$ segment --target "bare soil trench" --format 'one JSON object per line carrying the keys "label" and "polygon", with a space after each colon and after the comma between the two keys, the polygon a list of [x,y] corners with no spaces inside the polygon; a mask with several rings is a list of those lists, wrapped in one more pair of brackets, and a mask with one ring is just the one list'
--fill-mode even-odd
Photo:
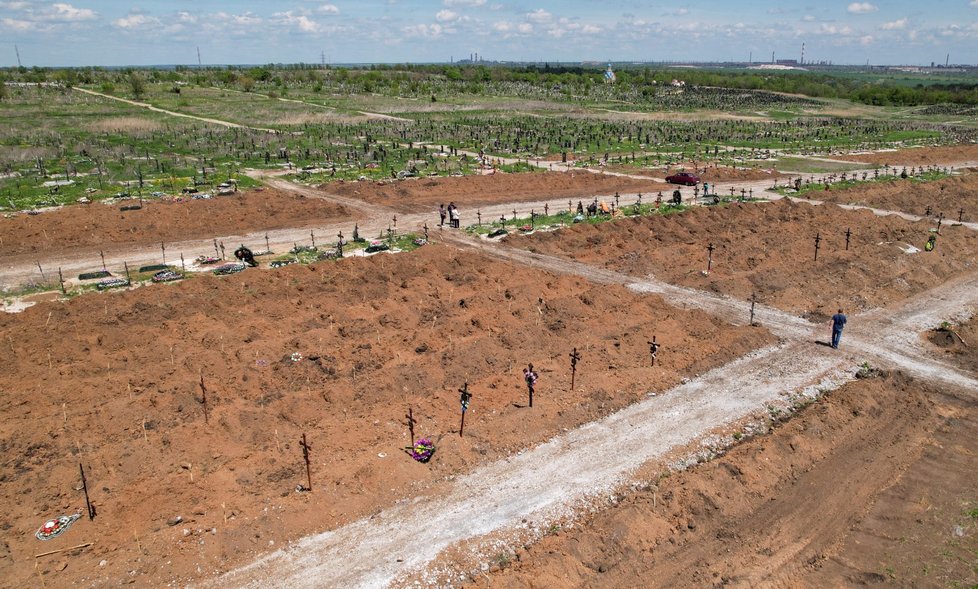
{"label": "bare soil trench", "polygon": [[694,587],[841,587],[875,585],[909,587],[974,587],[978,579],[978,414],[973,395],[963,397],[896,374],[849,383],[770,432],[741,444],[722,457],[684,472],[649,479],[647,486],[616,505],[515,553],[501,554],[489,574],[475,577],[465,587],[549,588]]}
{"label": "bare soil trench", "polygon": [[578,199],[602,195],[613,195],[616,191],[622,193],[649,192],[663,190],[663,185],[657,182],[579,172],[539,172],[515,174],[498,173],[493,175],[440,178],[417,178],[391,182],[340,182],[325,184],[319,187],[325,191],[359,199],[369,203],[385,205],[396,211],[405,213],[437,211],[438,205],[453,202],[471,216],[471,209],[481,206],[504,203],[547,200],[559,198]]}
{"label": "bare soil trench", "polygon": [[966,163],[972,163],[978,160],[978,145],[970,144],[963,144],[959,145],[937,146],[904,149],[862,154],[835,154],[830,157],[836,159],[902,167],[905,166],[937,165],[941,166],[952,165],[957,166]]}
{"label": "bare soil trench", "polygon": [[[884,306],[941,283],[952,276],[975,269],[978,235],[963,227],[945,227],[934,252],[906,253],[924,247],[932,223],[877,216],[868,211],[852,211],[829,205],[816,206],[784,200],[770,203],[735,203],[728,206],[695,208],[678,214],[623,219],[597,225],[581,224],[556,231],[504,238],[510,245],[545,254],[553,254],[640,277],[651,275],[666,282],[725,294],[746,301],[755,293],[761,302],[819,321],[828,319],[840,306],[849,312]],[[711,272],[707,273],[710,243],[714,246]],[[849,251],[845,250],[846,230],[851,230]],[[817,262],[815,258],[815,236],[820,237]]]}
{"label": "bare soil trench", "polygon": [[138,205],[138,201],[128,200],[109,205],[98,203],[71,206],[35,215],[20,213],[11,218],[0,218],[0,260],[28,256],[41,257],[88,249],[98,250],[113,247],[147,245],[224,235],[233,235],[256,231],[308,226],[348,218],[351,212],[346,208],[322,199],[309,198],[293,192],[259,189],[206,199],[160,202],[146,199],[141,210],[120,211],[123,206]]}
{"label": "bare soil trench", "polygon": [[[0,517],[0,586],[117,586],[129,583],[146,587],[193,582],[247,562],[289,541],[366,517],[401,500],[424,494],[437,497],[442,482],[613,412],[772,341],[766,329],[732,327],[702,312],[677,310],[654,297],[507,264],[430,245],[410,254],[364,258],[227,277],[206,276],[182,283],[42,303],[19,314],[0,316],[0,342],[7,365],[0,377],[0,443],[5,461],[0,483],[0,499],[7,508]],[[84,508],[77,467],[83,463],[98,517],[80,520],[62,536],[45,543],[34,538],[34,531],[48,519]],[[417,437],[432,436],[438,448],[430,464],[417,464],[402,449],[410,443],[404,414],[412,408]],[[527,408],[521,368],[531,361],[541,374],[533,409]],[[649,364],[647,340],[654,334],[685,352],[660,355],[654,370]],[[306,480],[299,440],[305,433],[311,445],[313,493],[295,492]],[[458,436],[459,389],[466,382],[474,395],[462,438]],[[570,391],[567,355],[575,345],[582,355],[574,391]],[[33,555],[87,543],[94,545],[36,559]],[[206,415],[200,376],[206,385]]]}
{"label": "bare soil trench", "polygon": [[818,200],[840,204],[860,205],[880,209],[898,211],[914,215],[937,217],[944,214],[942,227],[960,220],[971,222],[978,220],[978,199],[975,195],[978,190],[978,175],[971,169],[967,169],[962,175],[932,182],[920,183],[901,181],[882,183],[864,184],[842,189],[833,188],[827,191],[806,192],[802,194]]}

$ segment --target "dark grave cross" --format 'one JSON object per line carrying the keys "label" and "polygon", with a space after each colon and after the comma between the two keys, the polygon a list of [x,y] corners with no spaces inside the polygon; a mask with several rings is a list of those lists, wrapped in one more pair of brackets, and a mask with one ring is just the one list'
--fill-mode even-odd
{"label": "dark grave cross", "polygon": [[305,463],[307,474],[307,491],[312,492],[311,477],[311,471],[309,454],[311,449],[311,444],[307,443],[306,434],[303,433],[300,443],[303,453],[303,458]]}
{"label": "dark grave cross", "polygon": [[268,233],[265,234],[266,248],[266,254],[271,253],[271,252]]}
{"label": "dark grave cross", "polygon": [[126,274],[127,278],[127,282],[131,285],[131,278],[127,262],[124,261],[124,267]]}
{"label": "dark grave cross", "polygon": [[616,191],[615,196],[615,203],[616,207],[619,207],[620,206],[619,202],[620,196],[618,192],[619,191]]}
{"label": "dark grave cross", "polygon": [[925,209],[925,216],[929,216],[928,217],[932,215],[932,209],[930,205],[928,205]]}
{"label": "dark grave cross", "polygon": [[481,227],[481,210],[477,210],[477,212],[478,226]]}
{"label": "dark grave cross", "polygon": [[656,341],[656,337],[657,336],[653,335],[653,339],[647,342],[650,347],[649,351],[651,356],[651,365],[654,367],[657,356],[658,349],[662,346]]}
{"label": "dark grave cross", "polygon": [[514,222],[516,222],[517,216],[517,212],[515,208],[514,207],[513,213],[513,217]]}
{"label": "dark grave cross", "polygon": [[38,268],[42,278],[42,282],[46,282],[46,279],[44,275],[43,270],[39,262],[37,261],[34,263],[36,264]]}
{"label": "dark grave cross", "polygon": [[753,326],[754,324],[755,311],[756,301],[756,293],[752,293],[751,300],[750,314],[750,318],[749,325]]}
{"label": "dark grave cross", "polygon": [[83,466],[80,462],[79,464],[82,486],[84,492],[86,503],[87,510],[89,519],[93,521],[96,514],[96,510],[90,501],[89,495],[87,487],[87,481]]}
{"label": "dark grave cross", "polygon": [[819,233],[818,232],[815,238],[815,251],[814,260],[817,261],[818,252],[820,247],[821,238]]}
{"label": "dark grave cross", "polygon": [[359,240],[358,223],[357,225],[356,223],[353,232],[353,238],[354,242],[360,241]]}
{"label": "dark grave cross", "polygon": [[215,251],[215,257],[219,257],[220,255],[218,244],[217,240],[215,239],[214,238],[213,243]]}
{"label": "dark grave cross", "polygon": [[544,212],[545,216],[549,216],[549,207],[548,203],[545,203],[544,208]]}
{"label": "dark grave cross", "polygon": [[[341,230],[337,235],[338,240],[337,245],[337,257],[343,257],[343,239],[344,237]],[[427,237],[427,232],[426,235]]]}
{"label": "dark grave cross", "polygon": [[745,197],[746,199],[746,193],[747,193],[746,189],[742,188],[741,189],[741,199],[742,201]]}
{"label": "dark grave cross", "polygon": [[535,212],[532,208],[531,210],[530,221],[531,229],[535,228],[534,227],[535,221]]}
{"label": "dark grave cross", "polygon": [[752,199],[753,199],[753,188],[751,187],[748,192],[749,198]]}
{"label": "dark grave cross", "polygon": [[161,243],[162,261],[164,265],[166,264],[165,251],[166,250],[164,241],[163,243],[162,241]]}
{"label": "dark grave cross", "polygon": [[311,243],[313,250],[317,249],[316,248],[314,232],[312,231],[310,231]]}
{"label": "dark grave cross", "polygon": [[202,370],[200,374],[199,384],[202,394],[202,403],[205,420],[205,424],[209,422],[209,418],[207,402],[207,397],[206,395],[207,391],[204,382]]}
{"label": "dark grave cross", "polygon": [[571,390],[574,390],[575,381],[576,373],[576,367],[578,362],[581,358],[581,356],[575,347],[569,355],[571,364],[572,377],[571,382]]}
{"label": "dark grave cross", "polygon": [[569,214],[573,214],[573,207],[572,202],[570,199],[568,202],[568,212]]}
{"label": "dark grave cross", "polygon": [[429,229],[426,223],[426,221],[423,226],[424,237],[426,241],[428,240],[429,236]]}
{"label": "dark grave cross", "polygon": [[181,264],[181,268],[183,272],[186,272],[185,262],[184,257],[182,251],[180,255]]}
{"label": "dark grave cross", "polygon": [[959,223],[962,222],[964,210],[963,208],[960,208],[958,212],[958,221]]}
{"label": "dark grave cross", "polygon": [[716,249],[712,241],[708,246],[707,251],[708,249],[708,264],[707,273],[711,272],[712,266],[712,253]]}
{"label": "dark grave cross", "polygon": [[943,212],[941,212],[938,219],[937,228],[937,232],[939,235],[944,216]]}
{"label": "dark grave cross", "polygon": [[219,245],[221,254],[221,259],[224,260],[226,259],[225,248],[225,247],[222,241]]}
{"label": "dark grave cross", "polygon": [[460,437],[463,437],[465,415],[470,403],[472,395],[468,390],[468,385],[466,381],[461,389],[459,389],[460,395],[461,412],[460,431]]}
{"label": "dark grave cross", "polygon": [[409,429],[409,433],[412,446],[414,445],[415,440],[414,425],[416,424],[416,420],[413,417],[413,409],[409,408],[407,415],[405,416],[407,420],[406,423]]}
{"label": "dark grave cross", "polygon": [[396,234],[397,219],[396,215],[394,215],[392,219],[393,223],[393,229]]}
{"label": "dark grave cross", "polygon": [[845,236],[846,236],[845,249],[847,251],[849,250],[851,234],[851,228],[847,228],[847,230]]}
{"label": "dark grave cross", "polygon": [[103,271],[107,271],[104,255],[104,251],[100,250],[100,256],[101,258]]}
{"label": "dark grave cross", "polygon": [[735,188],[731,186],[729,189],[730,190],[730,194],[731,198],[734,196]]}
{"label": "dark grave cross", "polygon": [[66,294],[66,288],[64,283],[62,271],[61,267],[59,267],[58,271],[60,286],[63,293],[64,294]]}

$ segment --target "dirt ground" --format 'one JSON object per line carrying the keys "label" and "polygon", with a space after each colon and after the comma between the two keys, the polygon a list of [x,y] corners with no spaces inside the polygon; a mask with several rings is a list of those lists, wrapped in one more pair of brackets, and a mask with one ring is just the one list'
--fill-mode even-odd
{"label": "dirt ground", "polygon": [[961,170],[962,175],[923,184],[902,180],[876,184],[862,184],[847,188],[803,193],[815,199],[842,204],[854,204],[924,216],[930,206],[932,216],[936,217],[943,212],[947,224],[958,220],[959,214],[963,221],[970,222],[978,220],[978,200],[974,196],[978,186],[978,176],[973,169]]}
{"label": "dirt ground", "polygon": [[240,192],[232,196],[218,196],[208,199],[160,202],[146,200],[141,210],[121,211],[122,206],[138,205],[138,201],[123,201],[110,206],[98,203],[69,206],[35,215],[20,213],[11,218],[0,218],[0,258],[26,254],[51,255],[79,248],[95,248],[105,245],[141,245],[246,233],[255,231],[308,226],[327,220],[337,220],[350,217],[346,208],[322,199],[308,198],[284,191],[263,189]]}
{"label": "dirt ground", "polygon": [[422,212],[437,210],[438,205],[453,202],[465,211],[481,205],[562,198],[579,198],[600,195],[612,195],[616,192],[648,192],[662,189],[662,183],[583,172],[539,172],[516,174],[498,173],[494,175],[440,178],[419,178],[390,182],[338,182],[321,185],[322,190],[390,207],[400,212]]}
{"label": "dirt ground", "polygon": [[895,166],[946,165],[950,162],[973,162],[978,161],[978,145],[972,144],[963,144],[959,145],[913,148],[890,151],[884,151],[875,153],[832,155],[831,158],[850,161],[872,163]]}
{"label": "dirt ground", "polygon": [[[667,282],[724,294],[747,300],[756,292],[758,301],[817,320],[827,320],[840,306],[851,312],[882,306],[933,286],[955,274],[974,268],[973,257],[978,250],[978,235],[962,227],[945,227],[934,252],[904,253],[911,245],[923,250],[931,223],[907,221],[896,217],[878,217],[868,211],[847,211],[831,205],[816,206],[784,200],[770,203],[734,203],[727,206],[694,208],[678,214],[622,219],[614,223],[581,224],[556,231],[503,238],[512,245],[544,253],[562,255],[640,277],[652,275]],[[706,276],[709,243],[714,245],[712,272]],[[814,261],[814,237],[821,236],[818,262]],[[850,250],[845,250],[845,230],[851,230]]]}
{"label": "dirt ground", "polygon": [[[748,168],[736,168],[711,164],[707,166],[699,166],[689,163],[686,167],[682,166],[663,171],[644,168],[636,168],[625,166],[609,166],[609,170],[618,172],[663,179],[667,176],[684,171],[692,172],[699,176],[702,182],[714,183],[719,182],[730,182],[768,180],[783,176],[775,170]],[[660,185],[656,190],[664,190]]]}
{"label": "dirt ground", "polygon": [[[632,404],[649,391],[663,390],[772,341],[766,329],[731,327],[701,312],[678,310],[653,297],[640,297],[621,287],[597,286],[575,277],[555,276],[429,245],[409,254],[376,256],[273,271],[249,271],[229,277],[201,276],[185,282],[43,303],[16,315],[0,314],[5,369],[0,375],[0,447],[6,460],[0,479],[0,530],[0,586],[137,586],[181,584],[239,565],[286,542],[365,517],[401,499],[438,492],[440,482]],[[32,534],[46,519],[85,507],[77,467],[83,463],[97,518],[80,520],[61,537],[41,543]],[[418,464],[402,451],[410,442],[404,413],[413,408],[417,437],[432,436],[438,448],[430,464]],[[660,354],[654,369],[649,366],[646,341],[653,332],[689,354]],[[533,409],[528,409],[520,369],[531,361],[541,375]],[[298,439],[305,433],[311,445],[312,493],[295,492],[306,480]],[[473,398],[462,439],[458,434],[458,388],[467,382]],[[570,391],[567,355],[575,345],[582,354],[575,390]],[[32,555],[86,543],[95,545],[37,559]]]}
{"label": "dirt ground", "polygon": [[720,458],[679,473],[652,479],[645,489],[625,498],[620,504],[497,562],[492,573],[465,586],[528,589],[675,587],[849,587],[871,585],[910,587],[975,587],[978,579],[978,414],[973,395],[929,387],[898,374],[850,383],[764,435],[744,442]]}
{"label": "dirt ground", "polygon": [[969,371],[978,374],[978,320],[974,319],[960,325],[950,325],[943,329],[935,329],[925,334],[925,339],[931,343],[946,360],[952,364]]}

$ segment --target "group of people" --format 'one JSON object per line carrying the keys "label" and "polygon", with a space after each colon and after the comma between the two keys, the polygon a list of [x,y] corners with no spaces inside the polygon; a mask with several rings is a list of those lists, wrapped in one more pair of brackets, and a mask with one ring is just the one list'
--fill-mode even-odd
{"label": "group of people", "polygon": [[444,204],[439,205],[440,227],[444,226],[447,217],[449,221],[449,226],[456,229],[460,228],[460,217],[458,209],[454,202],[450,202],[447,208]]}

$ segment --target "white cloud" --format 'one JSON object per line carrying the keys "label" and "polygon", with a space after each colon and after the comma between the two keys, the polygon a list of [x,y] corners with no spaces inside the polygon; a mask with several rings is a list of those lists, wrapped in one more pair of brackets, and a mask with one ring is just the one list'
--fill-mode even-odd
{"label": "white cloud", "polygon": [[5,18],[0,21],[4,28],[6,28],[18,31],[28,31],[34,29],[34,23],[28,21],[17,19]]}
{"label": "white cloud", "polygon": [[801,20],[804,22],[812,22],[816,21],[816,17],[812,15],[807,14],[803,16]]}
{"label": "white cloud", "polygon": [[448,9],[444,9],[435,14],[435,19],[440,22],[451,22],[457,20],[459,17],[458,13]]}
{"label": "white cloud", "polygon": [[900,30],[905,29],[908,22],[908,18],[903,18],[898,20],[884,23],[879,27],[883,30]]}
{"label": "white cloud", "polygon": [[970,6],[974,7],[978,7],[978,0],[971,0],[970,5]]}
{"label": "white cloud", "polygon": [[532,24],[527,23],[522,23],[517,26],[517,31],[522,34],[529,34],[533,33],[534,29]]}
{"label": "white cloud", "polygon": [[338,7],[332,4],[324,4],[319,7],[316,10],[317,13],[322,14],[336,15],[340,13],[340,11]]}
{"label": "white cloud", "polygon": [[855,2],[848,5],[847,10],[849,13],[856,14],[865,14],[877,11],[878,7],[869,2]]}
{"label": "white cloud", "polygon": [[24,10],[30,7],[30,5],[28,2],[20,1],[0,1],[0,8],[11,10]]}
{"label": "white cloud", "polygon": [[538,9],[526,14],[528,20],[538,23],[542,23],[549,22],[552,18],[552,14],[543,9]]}
{"label": "white cloud", "polygon": [[96,14],[92,9],[78,8],[66,3],[55,3],[47,10],[42,13],[42,18],[49,20],[55,20],[65,22],[72,22],[92,20],[96,18]]}
{"label": "white cloud", "polygon": [[287,11],[272,14],[271,19],[272,23],[290,28],[294,28],[300,32],[305,33],[317,33],[321,31],[320,25],[303,14],[297,14],[293,11]]}
{"label": "white cloud", "polygon": [[871,35],[867,35],[860,37],[859,41],[863,46],[870,45],[874,41],[874,37]]}
{"label": "white cloud", "polygon": [[498,21],[493,24],[493,29],[499,32],[503,32],[504,33],[513,30],[513,25],[506,21]]}
{"label": "white cloud", "polygon": [[135,13],[116,20],[111,23],[118,28],[127,29],[136,29],[161,25],[160,20],[156,17],[139,13]]}
{"label": "white cloud", "polygon": [[420,24],[416,25],[408,26],[402,29],[405,34],[410,37],[419,37],[431,39],[436,39],[442,36],[442,35],[445,30],[440,24]]}
{"label": "white cloud", "polygon": [[486,0],[443,0],[443,4],[447,7],[477,7],[482,6],[486,4]]}

